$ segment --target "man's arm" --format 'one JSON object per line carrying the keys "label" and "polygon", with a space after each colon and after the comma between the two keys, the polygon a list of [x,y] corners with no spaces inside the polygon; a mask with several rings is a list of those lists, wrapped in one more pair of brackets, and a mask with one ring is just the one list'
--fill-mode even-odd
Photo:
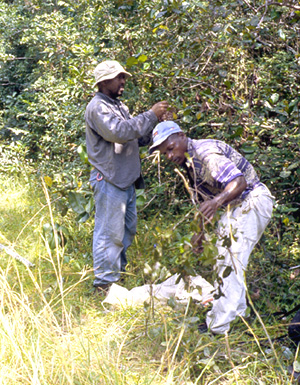
{"label": "man's arm", "polygon": [[229,203],[239,196],[246,188],[247,184],[244,176],[239,176],[227,184],[223,191],[212,199],[205,201],[200,204],[199,211],[206,217],[207,221],[211,221],[213,218],[218,208],[225,204]]}
{"label": "man's arm", "polygon": [[[161,121],[165,115],[166,108],[168,108],[168,102],[164,101],[160,102],[159,102],[152,106],[151,111],[153,111],[155,114],[159,122],[160,121]],[[152,130],[145,135],[142,136],[144,137],[139,138],[138,142],[140,147],[146,146],[150,144],[152,140]]]}
{"label": "man's arm", "polygon": [[135,117],[125,120],[121,119],[118,115],[112,112],[111,108],[102,103],[95,104],[86,110],[85,118],[88,125],[90,127],[95,131],[104,139],[109,142],[124,143],[128,141],[140,138],[151,132],[158,119],[163,115],[167,108],[168,104],[166,101],[162,101],[155,104],[150,110],[140,114]]}

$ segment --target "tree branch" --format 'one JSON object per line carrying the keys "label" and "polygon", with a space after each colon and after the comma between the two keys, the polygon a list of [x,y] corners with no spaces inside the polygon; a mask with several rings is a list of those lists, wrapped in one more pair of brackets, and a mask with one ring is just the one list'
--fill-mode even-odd
{"label": "tree branch", "polygon": [[[270,5],[278,5],[276,6],[286,7],[294,9],[298,11],[300,11],[300,6],[294,5],[295,4],[285,3],[271,2],[267,4]],[[265,5],[260,6],[258,9],[259,11],[260,9],[265,7]]]}

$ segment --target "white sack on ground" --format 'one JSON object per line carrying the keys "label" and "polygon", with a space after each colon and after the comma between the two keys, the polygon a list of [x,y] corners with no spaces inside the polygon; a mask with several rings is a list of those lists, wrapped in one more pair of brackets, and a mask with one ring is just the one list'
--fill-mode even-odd
{"label": "white sack on ground", "polygon": [[[161,284],[152,284],[153,296],[157,302],[165,303],[172,297],[180,303],[186,303],[190,297],[195,300],[200,302],[204,305],[213,300],[212,293],[214,291],[214,287],[203,278],[201,276],[189,277],[191,287],[190,292],[185,290],[185,282],[181,279],[177,284],[178,275],[173,275]],[[131,306],[143,303],[150,300],[150,294],[151,288],[149,284],[145,285],[133,288],[134,289],[129,290],[117,284],[113,284],[111,287],[107,296],[103,302],[113,305],[126,306]]]}

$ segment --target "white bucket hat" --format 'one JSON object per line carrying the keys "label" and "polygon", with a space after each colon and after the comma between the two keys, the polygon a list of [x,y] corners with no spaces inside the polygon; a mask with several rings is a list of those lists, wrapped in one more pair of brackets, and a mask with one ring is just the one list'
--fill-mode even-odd
{"label": "white bucket hat", "polygon": [[114,78],[121,73],[123,73],[127,75],[128,76],[132,76],[131,74],[124,69],[120,63],[114,60],[106,60],[97,65],[94,71],[95,82],[93,86],[94,87],[100,82],[104,81],[105,80],[109,80]]}

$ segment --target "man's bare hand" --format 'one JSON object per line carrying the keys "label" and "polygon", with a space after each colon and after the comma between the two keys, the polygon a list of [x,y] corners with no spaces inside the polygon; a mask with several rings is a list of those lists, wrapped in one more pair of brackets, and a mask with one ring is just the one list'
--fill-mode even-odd
{"label": "man's bare hand", "polygon": [[161,120],[164,114],[165,116],[167,109],[169,105],[167,101],[161,101],[152,106],[151,110],[155,113],[159,121],[160,120]]}
{"label": "man's bare hand", "polygon": [[223,191],[212,199],[207,200],[201,203],[199,207],[199,211],[204,215],[205,219],[205,223],[211,222],[213,218],[216,213],[218,208],[225,204],[229,203],[238,197],[247,187],[247,183],[244,176],[239,176],[229,182]]}
{"label": "man's bare hand", "polygon": [[175,107],[168,107],[168,108],[165,114],[163,114],[163,116],[159,119],[162,121],[172,121],[176,119],[177,118],[176,109]]}
{"label": "man's bare hand", "polygon": [[219,206],[218,203],[219,202],[215,199],[211,199],[201,203],[199,207],[199,211],[204,215],[205,219],[205,224],[212,221],[213,218]]}

